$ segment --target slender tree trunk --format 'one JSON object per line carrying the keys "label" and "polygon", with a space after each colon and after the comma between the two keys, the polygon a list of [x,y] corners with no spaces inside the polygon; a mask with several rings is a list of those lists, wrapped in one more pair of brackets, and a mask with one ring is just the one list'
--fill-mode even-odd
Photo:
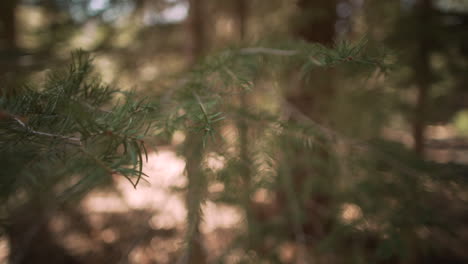
{"label": "slender tree trunk", "polygon": [[55,210],[51,204],[54,203],[39,195],[33,197],[26,203],[16,208],[10,212],[11,223],[9,223],[6,229],[6,233],[9,239],[10,246],[9,259],[9,263],[14,264],[27,264],[31,263],[44,264],[60,264],[65,263],[76,264],[81,263],[77,258],[69,254],[67,250],[55,240],[52,232],[49,227],[49,222]]}
{"label": "slender tree trunk", "polygon": [[238,29],[239,39],[242,41],[246,40],[245,39],[246,32],[247,28],[248,6],[246,0],[237,0],[235,1],[236,7],[237,21],[238,25]]}
{"label": "slender tree trunk", "polygon": [[194,65],[197,61],[199,59],[205,54],[206,50],[206,30],[204,21],[205,11],[204,13],[205,0],[189,0],[189,13],[187,21],[188,33],[190,37],[189,41],[188,50],[188,63],[189,67]]}
{"label": "slender tree trunk", "polygon": [[[316,192],[308,189],[317,187],[308,187],[306,183],[312,180],[313,185],[326,182],[331,185],[333,176],[328,167],[330,160],[327,150],[315,150],[305,149],[296,142],[285,139],[284,154],[295,158],[288,157],[283,163],[279,181],[283,189],[279,194],[279,201],[287,206],[291,221],[297,248],[295,263],[300,264],[308,263],[319,256],[314,256],[313,244],[321,240],[327,233],[331,221],[330,212],[330,205],[331,197],[327,190]],[[333,106],[332,102],[335,94],[335,89],[333,81],[335,72],[331,69],[313,69],[309,77],[314,82],[300,81],[297,87],[287,92],[286,99],[291,107],[319,123],[327,123]],[[296,26],[296,35],[304,40],[321,44],[325,46],[332,46],[335,40],[336,6],[337,0],[299,0],[298,5],[300,12]],[[320,165],[311,165],[310,160],[320,160]],[[296,119],[293,113],[290,119],[300,122],[300,118]],[[308,194],[306,198],[303,194]],[[306,237],[310,238],[307,242]]]}
{"label": "slender tree trunk", "polygon": [[[189,132],[185,140],[184,153],[186,160],[186,170],[188,181],[187,202],[186,202],[188,214],[187,235],[187,249],[183,257],[179,259],[179,263],[188,263],[201,264],[206,263],[206,256],[202,244],[202,236],[199,229],[201,221],[201,204],[206,191],[204,176],[201,166],[203,159],[203,144],[202,140],[203,136],[198,132]],[[188,66],[191,67],[204,55],[206,47],[206,42],[204,20],[204,0],[189,0],[190,7],[187,22],[187,28],[189,36],[188,55]]]}
{"label": "slender tree trunk", "polygon": [[337,0],[299,0],[298,5],[301,10],[302,15],[298,24],[297,32],[299,36],[310,42],[317,42],[326,45],[334,44],[333,43],[335,36],[335,23],[337,19],[336,8]]}
{"label": "slender tree trunk", "polygon": [[[300,9],[300,13],[296,27],[296,35],[309,42],[319,43],[326,46],[332,46],[335,39],[335,24],[337,20],[336,9],[337,0],[298,0],[298,6]],[[288,93],[287,99],[295,106],[305,114],[317,121],[322,122],[326,122],[328,113],[331,107],[330,102],[335,93],[333,82],[334,69],[316,69],[310,73],[309,79],[314,80],[312,83],[303,82],[299,84],[300,88]]]}
{"label": "slender tree trunk", "polygon": [[17,31],[16,14],[17,0],[2,0],[0,4],[0,22],[2,27],[2,31],[4,36],[4,43],[3,43],[5,51],[13,51],[17,49]]}
{"label": "slender tree trunk", "polygon": [[[13,88],[7,87],[12,83],[16,84],[13,76],[9,76],[11,72],[13,72],[17,65],[17,61],[15,53],[17,49],[17,31],[16,14],[17,0],[4,0],[0,2],[0,33],[3,37],[3,39],[0,39],[0,53],[3,58],[0,57],[0,81],[4,84],[0,86],[0,96],[5,95],[9,95],[13,92]],[[5,85],[6,82],[9,85]],[[2,60],[6,58],[6,60]]]}
{"label": "slender tree trunk", "polygon": [[[317,68],[310,72],[310,78],[314,82],[300,81],[298,85],[292,92],[288,91],[286,97],[291,106],[305,115],[317,122],[321,123],[325,123],[329,122],[329,118],[335,93],[334,77],[335,73],[332,69]],[[301,11],[299,17],[300,20],[297,27],[297,35],[307,41],[321,44],[325,46],[332,46],[335,39],[335,23],[337,19],[336,10],[337,0],[299,0],[298,5]],[[307,173],[298,173],[296,183],[300,187],[302,180]],[[298,164],[298,172],[304,170]],[[298,153],[299,157],[305,153]],[[293,114],[292,119],[296,119]]]}
{"label": "slender tree trunk", "polygon": [[424,148],[425,138],[426,115],[428,94],[430,87],[430,79],[432,75],[431,73],[429,57],[430,55],[430,44],[431,40],[429,35],[430,31],[429,27],[431,18],[430,19],[432,7],[430,0],[420,0],[419,13],[420,36],[419,45],[415,60],[415,67],[414,67],[417,86],[417,98],[413,126],[414,150],[420,157],[424,157],[425,147]]}
{"label": "slender tree trunk", "polygon": [[205,177],[201,169],[201,165],[203,157],[203,144],[199,133],[193,132],[187,136],[184,148],[184,154],[186,158],[186,171],[188,179],[188,187],[186,201],[187,211],[188,215],[187,220],[187,247],[181,262],[179,263],[186,263],[201,264],[206,263],[206,255],[202,243],[202,236],[200,232],[199,226],[201,222],[201,206],[206,190],[206,182]]}
{"label": "slender tree trunk", "polygon": [[[257,245],[256,238],[258,237],[256,233],[256,222],[253,216],[253,211],[251,198],[250,198],[252,190],[251,185],[251,179],[252,175],[251,166],[252,162],[250,155],[249,144],[250,144],[248,136],[249,132],[248,124],[244,119],[239,118],[237,125],[239,136],[239,155],[241,163],[240,170],[242,182],[242,186],[244,191],[242,195],[243,204],[246,216],[248,239],[248,248],[255,248]],[[248,5],[247,0],[235,0],[235,9],[239,40],[242,42],[245,41],[245,37],[247,29]],[[239,101],[240,109],[248,109],[249,103],[246,91],[242,91],[239,95]]]}

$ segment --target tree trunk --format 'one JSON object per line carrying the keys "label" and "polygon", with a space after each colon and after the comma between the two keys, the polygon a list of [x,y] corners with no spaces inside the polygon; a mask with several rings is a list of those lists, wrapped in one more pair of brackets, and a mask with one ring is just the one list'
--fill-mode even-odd
{"label": "tree trunk", "polygon": [[[186,161],[186,172],[188,180],[187,203],[188,218],[187,231],[188,240],[187,250],[179,262],[184,263],[188,263],[201,264],[206,263],[206,256],[202,244],[202,236],[199,229],[199,225],[201,222],[201,204],[205,190],[205,181],[203,172],[201,166],[203,159],[203,135],[195,131],[190,131],[185,139],[184,154]],[[188,67],[193,66],[205,53],[206,46],[205,27],[204,21],[205,17],[204,10],[205,0],[189,0],[189,13],[187,21],[187,29],[190,37],[188,48]]]}
{"label": "tree trunk", "polygon": [[[242,183],[242,190],[245,191],[241,194],[242,203],[245,211],[247,226],[247,234],[248,244],[246,248],[257,248],[258,244],[257,226],[257,222],[253,215],[253,205],[250,197],[252,191],[251,182],[252,174],[251,167],[252,161],[250,157],[249,143],[249,130],[247,121],[241,118],[237,122],[237,127],[239,135],[239,155],[241,164],[240,165],[240,171]],[[244,42],[247,29],[248,5],[247,0],[235,0],[235,17],[237,22],[238,36],[240,42]],[[242,91],[239,95],[239,103],[240,109],[248,109],[249,103],[246,91]]]}
{"label": "tree trunk", "polygon": [[188,50],[188,63],[189,67],[193,66],[197,61],[199,59],[205,55],[206,49],[206,32],[204,20],[205,16],[204,8],[205,4],[205,0],[189,0],[189,12],[187,20],[188,33],[190,37],[189,41]]}
{"label": "tree trunk", "polygon": [[[283,150],[284,160],[280,170],[279,183],[282,189],[278,194],[278,202],[287,208],[296,243],[297,251],[294,263],[308,263],[319,256],[314,256],[314,245],[326,236],[332,219],[330,214],[331,198],[328,190],[317,191],[317,184],[325,184],[332,188],[334,173],[329,170],[331,159],[327,147],[323,146],[319,150],[304,148],[303,144],[287,139],[283,139]],[[333,80],[335,72],[331,69],[314,69],[308,77],[314,82],[300,81],[297,87],[287,91],[286,100],[288,105],[314,121],[324,124],[328,123],[335,91]],[[296,26],[296,35],[304,40],[321,44],[325,46],[332,46],[335,39],[336,8],[337,0],[299,0],[298,5],[300,12]],[[301,123],[300,118],[292,114],[291,121]],[[315,164],[310,163],[314,160],[320,160]]]}
{"label": "tree trunk", "polygon": [[76,264],[81,263],[77,258],[71,255],[58,243],[49,227],[49,223],[54,211],[51,207],[52,202],[40,197],[34,197],[23,205],[12,210],[10,217],[12,222],[6,227],[6,232],[8,236],[10,245],[9,263],[14,264],[26,264],[30,263],[43,264],[60,264],[65,263]]}
{"label": "tree trunk", "polygon": [[[337,19],[336,10],[336,0],[299,0],[298,5],[301,13],[298,19],[296,30],[296,35],[309,42],[319,43],[326,46],[332,46],[335,39],[335,24]],[[333,77],[334,73],[332,69],[316,69],[310,73],[309,79],[314,80],[312,84],[308,84],[305,82],[300,83],[299,89],[288,94],[287,99],[302,112],[317,121],[326,122],[326,116],[329,112],[330,102],[334,95]]]}
{"label": "tree trunk", "polygon": [[4,36],[3,47],[4,45],[4,50],[9,51],[13,51],[17,49],[17,31],[16,14],[17,0],[4,0],[0,2],[0,21],[2,29],[2,32]]}
{"label": "tree trunk", "polygon": [[8,96],[13,93],[13,89],[9,87],[11,84],[16,85],[15,78],[8,73],[14,72],[17,65],[16,53],[17,47],[17,33],[16,12],[17,0],[4,0],[0,2],[0,36],[3,36],[0,40],[0,81],[4,84],[0,86],[0,96]]}
{"label": "tree trunk", "polygon": [[333,44],[335,33],[335,23],[337,19],[336,10],[336,0],[299,0],[297,4],[301,11],[302,15],[298,23],[297,34],[304,39],[311,42],[315,42],[327,45]]}
{"label": "tree trunk", "polygon": [[419,17],[420,37],[418,50],[416,55],[414,68],[417,87],[417,97],[415,113],[413,125],[414,151],[422,157],[424,157],[425,147],[424,148],[425,140],[425,133],[426,117],[428,93],[429,92],[432,73],[431,73],[429,57],[430,55],[430,44],[431,40],[430,35],[430,30],[431,12],[432,8],[430,0],[420,0],[420,5],[417,11],[419,12]]}

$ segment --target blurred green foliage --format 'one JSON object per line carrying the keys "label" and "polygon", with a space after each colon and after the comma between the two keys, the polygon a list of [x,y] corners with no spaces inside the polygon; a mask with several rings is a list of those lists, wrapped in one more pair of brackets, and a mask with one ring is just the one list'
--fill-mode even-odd
{"label": "blurred green foliage", "polygon": [[[167,144],[191,165],[199,168],[186,187],[178,190],[187,194],[188,213],[184,241],[167,263],[198,261],[184,255],[193,244],[200,222],[203,218],[203,204],[211,202],[241,209],[245,215],[242,223],[229,230],[231,238],[217,238],[226,244],[209,259],[214,263],[464,263],[468,260],[464,247],[468,243],[466,190],[468,170],[466,135],[468,130],[467,97],[467,12],[461,7],[445,8],[442,1],[323,1],[337,11],[331,23],[335,38],[333,43],[311,43],[301,39],[297,29],[300,25],[319,33],[324,28],[313,28],[326,14],[326,7],[310,10],[287,1],[250,1],[242,42],[238,35],[237,1],[204,1],[205,56],[186,66],[190,54],[185,50],[195,40],[187,38],[187,22],[183,21],[191,8],[186,1],[131,1],[127,0],[87,1],[15,1],[17,23],[15,45],[8,45],[8,20],[1,21],[0,74],[2,90],[0,96],[0,179],[1,217],[5,234],[11,244],[12,259],[28,251],[27,246],[17,247],[14,240],[28,236],[14,228],[49,221],[66,207],[75,208],[66,212],[74,218],[81,198],[96,188],[112,188],[114,175],[125,176],[135,188],[147,177],[142,171],[149,145],[152,150]],[[46,212],[51,214],[38,221],[16,211]],[[171,8],[179,8],[182,19],[170,21],[164,17]],[[95,58],[82,51],[74,52],[68,67],[68,52],[83,45]],[[212,156],[222,161],[219,169],[208,165]],[[421,151],[413,150],[418,137],[423,142]],[[209,187],[217,184],[223,186],[222,191],[211,191]],[[186,139],[172,145],[176,134]],[[78,232],[79,227],[70,225],[68,229]]]}

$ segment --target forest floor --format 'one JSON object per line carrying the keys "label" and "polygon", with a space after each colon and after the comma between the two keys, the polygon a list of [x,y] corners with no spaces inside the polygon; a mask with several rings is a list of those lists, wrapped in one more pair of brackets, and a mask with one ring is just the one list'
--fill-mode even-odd
{"label": "forest floor", "polygon": [[[103,253],[103,249],[112,245],[124,250],[120,252],[128,252],[128,259],[121,253],[120,261],[134,263],[173,263],[183,245],[183,241],[186,215],[184,188],[186,184],[186,179],[184,175],[185,161],[170,148],[166,148],[149,154],[148,161],[145,165],[144,170],[148,177],[138,185],[136,189],[123,177],[116,177],[116,192],[97,191],[90,193],[82,203],[82,212],[93,230],[95,240],[90,243],[89,238],[77,237],[70,233],[68,239],[64,236],[65,244],[70,245],[70,251],[96,257],[96,247]],[[233,237],[236,232],[232,229],[238,229],[244,218],[241,209],[232,206],[206,201],[203,210],[203,222],[200,227],[203,234],[205,249],[210,253],[208,257],[213,258],[220,255]],[[219,161],[213,160],[214,166],[222,166]],[[221,186],[210,186],[215,191]]]}

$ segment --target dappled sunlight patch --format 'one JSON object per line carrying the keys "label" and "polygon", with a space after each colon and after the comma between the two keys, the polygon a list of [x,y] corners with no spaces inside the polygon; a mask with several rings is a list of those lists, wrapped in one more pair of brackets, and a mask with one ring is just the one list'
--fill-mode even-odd
{"label": "dappled sunlight patch", "polygon": [[185,162],[182,158],[178,157],[174,151],[168,150],[162,150],[148,154],[148,162],[144,164],[144,172],[149,176],[148,180],[152,186],[167,187],[175,186],[180,187],[185,186],[187,181],[183,174],[185,167]]}
{"label": "dappled sunlight patch", "polygon": [[94,192],[87,196],[82,203],[84,208],[87,212],[102,213],[111,213],[109,212],[118,213],[123,213],[128,211],[128,207],[120,199],[116,194],[112,194],[101,192]]}
{"label": "dappled sunlight patch", "polygon": [[219,182],[215,182],[215,183],[209,185],[208,190],[209,193],[214,193],[214,194],[223,192],[225,189],[225,185],[223,183]]}
{"label": "dappled sunlight patch", "polygon": [[115,63],[111,57],[103,55],[101,55],[94,58],[94,63],[95,67],[99,70],[100,75],[105,82],[110,82],[116,78],[116,74],[115,74],[117,70]]}
{"label": "dappled sunlight patch", "polygon": [[446,139],[450,139],[456,136],[456,131],[454,127],[450,125],[428,125],[426,129],[426,135],[428,139],[435,139],[439,140]]}
{"label": "dappled sunlight patch", "polygon": [[131,208],[136,209],[151,209],[156,210],[162,214],[172,214],[172,212],[177,212],[173,215],[177,216],[184,215],[181,211],[185,211],[183,198],[173,193],[171,188],[176,187],[183,187],[186,183],[186,179],[183,175],[185,165],[184,161],[176,156],[174,152],[163,150],[149,154],[148,161],[144,166],[144,172],[149,176],[145,178],[147,184],[138,185],[135,190],[123,177],[117,183],[117,188],[121,191],[121,195],[126,204]]}
{"label": "dappled sunlight patch", "polygon": [[225,167],[226,163],[226,159],[222,156],[218,155],[217,154],[212,152],[208,154],[205,160],[205,165],[210,169],[215,172],[217,172],[221,170]]}
{"label": "dappled sunlight patch", "polygon": [[175,146],[182,144],[185,140],[186,136],[182,131],[175,131],[172,136],[172,140],[171,144]]}
{"label": "dappled sunlight patch", "polygon": [[167,211],[163,213],[159,213],[155,215],[149,220],[149,224],[152,229],[156,230],[161,229],[165,229],[174,228],[178,225],[182,224],[186,218],[186,211],[185,207],[181,206],[178,207],[171,211],[169,210],[170,206],[167,206]]}
{"label": "dappled sunlight patch", "polygon": [[100,233],[100,239],[106,243],[110,243],[109,244],[114,242],[119,238],[119,234],[117,230],[109,228],[108,228],[104,230]]}
{"label": "dappled sunlight patch", "polygon": [[350,203],[346,203],[342,205],[340,217],[342,221],[347,224],[350,224],[362,218],[363,214],[361,209],[358,205]]}
{"label": "dappled sunlight patch", "polygon": [[207,202],[203,207],[203,223],[201,224],[201,228],[202,232],[207,233],[211,232],[219,228],[228,228],[233,227],[237,225],[241,222],[243,215],[241,210],[232,206],[218,204],[211,202]]}
{"label": "dappled sunlight patch", "polygon": [[148,261],[148,255],[145,251],[145,248],[143,247],[135,247],[130,253],[129,257],[131,261],[131,263],[143,263]]}
{"label": "dappled sunlight patch", "polygon": [[[157,262],[155,263],[171,263],[171,262],[181,246],[181,242],[179,239],[163,238],[155,237],[153,238],[152,238],[150,243],[149,248],[153,253],[151,254],[152,258]],[[162,251],[165,254],[161,254]]]}
{"label": "dappled sunlight patch", "polygon": [[85,254],[89,252],[91,252],[96,249],[96,243],[95,243],[86,236],[83,234],[77,232],[73,232],[68,234],[63,238],[63,242],[66,247],[72,252],[76,253],[77,254]]}
{"label": "dappled sunlight patch", "polygon": [[145,81],[151,81],[158,77],[158,74],[160,74],[160,70],[156,65],[147,63],[149,64],[144,64],[139,70],[139,74],[141,79]]}
{"label": "dappled sunlight patch", "polygon": [[8,255],[9,257],[10,247],[8,241],[6,238],[2,238],[1,240],[0,238],[0,263],[7,263]]}
{"label": "dappled sunlight patch", "polygon": [[254,193],[253,198],[253,200],[258,203],[269,203],[273,202],[274,197],[274,193],[272,191],[265,188],[260,188]]}
{"label": "dappled sunlight patch", "polygon": [[[144,171],[148,176],[135,188],[123,177],[115,177],[117,192],[96,191],[87,196],[81,205],[87,216],[89,223],[97,233],[97,238],[102,243],[116,245],[127,235],[121,233],[125,229],[109,227],[108,222],[111,214],[125,215],[133,211],[148,212],[149,216],[146,220],[148,232],[167,232],[171,234],[166,236],[155,235],[148,240],[148,244],[140,245],[133,248],[129,256],[131,263],[141,263],[147,261],[156,261],[160,263],[170,263],[182,246],[183,232],[178,232],[183,230],[186,222],[187,212],[185,202],[185,193],[174,190],[186,188],[187,179],[184,174],[185,166],[185,161],[172,150],[163,149],[157,152],[151,152],[148,156],[148,162],[144,164]],[[219,256],[234,239],[238,229],[241,225],[244,217],[243,212],[240,208],[208,201],[203,207],[203,221],[200,227],[204,235],[203,239],[206,249],[215,256]],[[213,170],[221,170],[224,166],[224,158],[211,153],[206,160],[206,166]],[[66,238],[67,243],[73,243],[73,252],[91,250],[83,248],[86,244],[83,239],[72,234]],[[210,193],[223,193],[225,186],[220,182],[216,182],[207,187]],[[269,197],[268,193],[263,196]]]}
{"label": "dappled sunlight patch", "polygon": [[408,147],[413,145],[415,140],[411,137],[413,136],[405,130],[403,129],[396,129],[387,127],[382,129],[382,136],[387,139],[392,141],[399,142],[403,144]]}
{"label": "dappled sunlight patch", "polygon": [[279,256],[280,260],[284,263],[288,263],[294,260],[295,257],[297,252],[297,247],[295,243],[289,242],[285,242],[281,244],[279,248]]}

